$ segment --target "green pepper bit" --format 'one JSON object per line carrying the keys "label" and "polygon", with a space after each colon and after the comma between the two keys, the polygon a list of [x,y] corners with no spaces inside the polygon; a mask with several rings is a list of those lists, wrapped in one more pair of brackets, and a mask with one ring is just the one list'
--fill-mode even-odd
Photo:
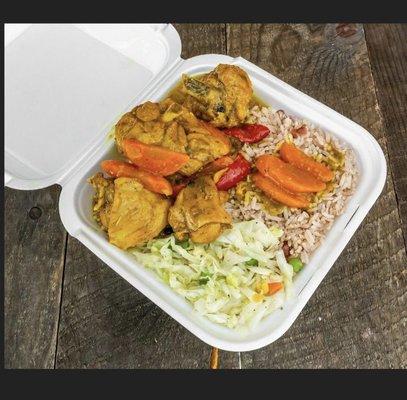
{"label": "green pepper bit", "polygon": [[288,261],[288,263],[292,265],[294,272],[297,273],[303,268],[303,264],[301,260],[298,258],[290,258]]}
{"label": "green pepper bit", "polygon": [[207,284],[213,274],[212,274],[208,272],[201,272],[200,276],[198,280],[198,282],[200,285],[204,285]]}
{"label": "green pepper bit", "polygon": [[183,248],[183,249],[187,249],[189,246],[189,239],[186,240],[182,241],[178,241],[180,242],[176,241],[176,244]]}
{"label": "green pepper bit", "polygon": [[258,261],[255,259],[251,259],[247,261],[246,260],[245,265],[250,266],[258,266]]}

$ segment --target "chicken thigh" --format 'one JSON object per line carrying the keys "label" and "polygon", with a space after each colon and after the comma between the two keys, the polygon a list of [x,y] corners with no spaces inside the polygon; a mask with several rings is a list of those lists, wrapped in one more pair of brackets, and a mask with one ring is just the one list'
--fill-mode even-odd
{"label": "chicken thigh", "polygon": [[108,234],[109,242],[122,249],[127,249],[145,243],[159,235],[159,234],[167,224],[168,211],[170,206],[170,201],[161,195],[152,192],[144,188],[143,185],[133,178],[126,178],[108,179],[104,178],[102,174],[97,174],[89,179],[96,191],[93,210],[95,219],[99,222],[102,227]]}
{"label": "chicken thigh", "polygon": [[223,64],[219,64],[213,71],[200,77],[194,78],[184,75],[182,91],[187,94],[183,105],[190,110],[198,117],[210,122],[217,127],[232,127],[243,123],[248,115],[249,111],[249,105],[253,95],[252,85],[250,79],[245,71],[238,66]]}
{"label": "chicken thigh", "polygon": [[175,204],[170,209],[168,217],[168,221],[174,231],[175,235],[178,240],[183,240],[190,236],[191,240],[196,243],[209,243],[215,240],[221,234],[223,230],[231,225],[232,221],[231,216],[226,212],[222,206],[224,199],[218,191],[212,178],[208,176],[202,176],[191,183],[178,194]]}
{"label": "chicken thigh", "polygon": [[193,113],[169,98],[159,103],[147,102],[135,108],[123,116],[115,126],[115,137],[118,150],[123,153],[122,144],[124,139],[136,139],[146,144],[159,145],[174,151],[188,154],[191,160],[179,170],[183,175],[191,175],[197,171],[204,165],[230,152],[231,147],[229,138],[216,128],[196,118]]}
{"label": "chicken thigh", "polygon": [[103,230],[107,231],[108,229],[111,206],[113,202],[114,194],[114,180],[104,178],[102,173],[97,173],[88,180],[95,190],[95,194],[93,198],[93,217]]}

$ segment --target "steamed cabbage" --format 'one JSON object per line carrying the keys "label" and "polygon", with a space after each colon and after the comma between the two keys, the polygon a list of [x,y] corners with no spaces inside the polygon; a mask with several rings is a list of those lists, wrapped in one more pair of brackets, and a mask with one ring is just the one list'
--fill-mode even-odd
{"label": "steamed cabbage", "polygon": [[[135,248],[131,251],[139,263],[152,270],[177,293],[189,301],[197,312],[215,322],[231,328],[254,328],[263,318],[274,310],[281,307],[292,283],[293,268],[286,260],[283,252],[280,248],[280,238],[284,232],[278,227],[269,228],[261,221],[254,220],[235,223],[215,241],[209,244],[195,244],[191,242],[178,242],[173,235],[152,240],[142,247]],[[267,295],[269,282],[282,282],[285,288],[272,295]]]}

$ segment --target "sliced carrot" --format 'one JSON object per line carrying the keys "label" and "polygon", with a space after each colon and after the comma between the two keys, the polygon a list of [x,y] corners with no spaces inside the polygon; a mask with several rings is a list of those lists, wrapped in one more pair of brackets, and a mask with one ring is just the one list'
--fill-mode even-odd
{"label": "sliced carrot", "polygon": [[334,178],[334,174],[328,167],[323,164],[316,161],[312,158],[307,155],[293,144],[285,143],[280,147],[280,155],[283,160],[299,168],[308,172],[313,175],[317,178],[324,182],[329,182]]}
{"label": "sliced carrot", "polygon": [[130,163],[117,160],[103,160],[100,165],[103,171],[111,176],[115,178],[122,177],[136,178],[139,169]]}
{"label": "sliced carrot", "polygon": [[264,176],[258,172],[252,175],[252,180],[257,187],[274,200],[290,207],[299,208],[305,208],[309,206],[309,202],[307,198],[303,195],[299,193],[293,193],[287,190],[271,179]]}
{"label": "sliced carrot", "polygon": [[101,163],[102,170],[111,176],[116,178],[121,177],[135,178],[147,189],[153,192],[170,196],[173,192],[172,186],[168,180],[161,176],[137,167],[129,163],[116,160],[106,160]]}
{"label": "sliced carrot", "polygon": [[198,173],[200,175],[208,175],[219,171],[227,167],[234,162],[233,158],[229,156],[223,156],[204,166]]}
{"label": "sliced carrot", "polygon": [[163,194],[167,196],[172,196],[172,187],[169,181],[163,177],[140,168],[136,177],[145,187],[147,189],[157,193]]}
{"label": "sliced carrot", "polygon": [[281,160],[280,158],[272,155],[263,155],[257,158],[255,165],[261,174],[274,180],[289,191],[307,193],[318,192],[326,188],[326,184],[309,173]]}
{"label": "sliced carrot", "polygon": [[148,145],[135,139],[124,139],[123,144],[124,152],[127,158],[134,164],[151,172],[164,176],[170,175],[176,172],[189,161],[189,156],[183,153],[175,152],[161,146],[153,145]]}
{"label": "sliced carrot", "polygon": [[282,282],[272,282],[268,284],[269,289],[267,295],[272,295],[276,293],[281,290],[284,286]]}
{"label": "sliced carrot", "polygon": [[201,120],[200,119],[200,124],[207,130],[208,134],[214,137],[215,137],[221,141],[226,145],[224,146],[228,146],[230,152],[231,145],[229,137],[224,133],[220,130],[218,129],[208,122]]}

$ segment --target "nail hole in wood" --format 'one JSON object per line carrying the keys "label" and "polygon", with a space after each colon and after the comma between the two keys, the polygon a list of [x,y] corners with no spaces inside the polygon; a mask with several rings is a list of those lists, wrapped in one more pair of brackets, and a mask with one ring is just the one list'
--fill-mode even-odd
{"label": "nail hole in wood", "polygon": [[42,214],[42,212],[41,208],[35,206],[30,209],[28,214],[31,219],[36,220],[40,218]]}

